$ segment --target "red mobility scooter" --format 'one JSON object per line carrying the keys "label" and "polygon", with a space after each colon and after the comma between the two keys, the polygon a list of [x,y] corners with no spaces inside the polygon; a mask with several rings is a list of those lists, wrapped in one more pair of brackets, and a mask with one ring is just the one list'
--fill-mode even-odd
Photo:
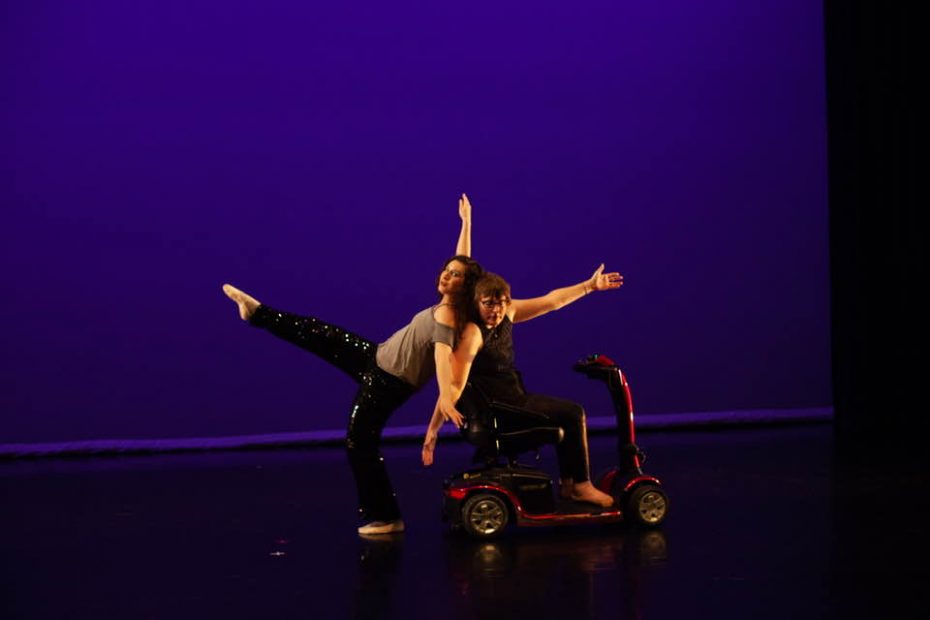
{"label": "red mobility scooter", "polygon": [[580,360],[572,367],[576,371],[605,384],[611,395],[617,422],[617,464],[594,481],[597,487],[614,498],[614,505],[608,508],[556,498],[551,477],[537,468],[519,464],[517,459],[519,455],[562,440],[562,429],[544,425],[549,422],[537,413],[495,401],[481,394],[470,384],[467,389],[473,392],[458,403],[467,420],[463,433],[466,440],[477,446],[476,461],[483,462],[481,466],[459,473],[443,481],[443,516],[455,530],[462,529],[476,538],[490,538],[498,535],[511,523],[520,526],[546,526],[591,523],[626,522],[641,526],[657,527],[666,519],[669,501],[658,478],[642,472],[645,456],[635,443],[632,402],[629,386],[619,367],[605,355],[594,354]]}

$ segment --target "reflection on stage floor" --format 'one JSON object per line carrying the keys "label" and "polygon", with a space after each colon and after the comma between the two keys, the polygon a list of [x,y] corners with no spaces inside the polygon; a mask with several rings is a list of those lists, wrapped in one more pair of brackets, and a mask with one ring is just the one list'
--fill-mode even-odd
{"label": "reflection on stage floor", "polygon": [[[477,541],[449,533],[440,520],[442,477],[469,464],[471,448],[453,440],[440,444],[434,468],[422,469],[416,444],[391,444],[384,449],[408,529],[396,536],[359,538],[355,532],[353,483],[341,448],[326,448],[10,461],[0,463],[0,541],[5,572],[2,618],[473,618],[554,617],[589,618],[872,618],[927,609],[926,576],[927,474],[903,467],[882,469],[837,457],[830,423],[789,427],[642,433],[638,440],[648,455],[647,470],[661,479],[670,497],[670,514],[662,529],[642,531],[616,525],[510,529],[499,540]],[[594,472],[609,466],[615,445],[609,435],[597,435],[591,441]],[[539,465],[553,474],[554,454],[544,447]]]}

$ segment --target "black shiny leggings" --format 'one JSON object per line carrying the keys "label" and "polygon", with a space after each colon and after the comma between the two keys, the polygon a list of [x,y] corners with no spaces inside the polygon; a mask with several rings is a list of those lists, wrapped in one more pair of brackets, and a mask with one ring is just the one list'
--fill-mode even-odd
{"label": "black shiny leggings", "polygon": [[416,391],[413,386],[379,368],[375,362],[376,344],[353,333],[310,316],[300,316],[276,310],[261,304],[249,320],[251,325],[263,328],[276,336],[315,354],[343,371],[360,384],[352,405],[346,439],[347,453],[357,487],[360,517],[366,521],[387,521],[400,519],[400,511],[379,449],[382,431],[391,414]]}

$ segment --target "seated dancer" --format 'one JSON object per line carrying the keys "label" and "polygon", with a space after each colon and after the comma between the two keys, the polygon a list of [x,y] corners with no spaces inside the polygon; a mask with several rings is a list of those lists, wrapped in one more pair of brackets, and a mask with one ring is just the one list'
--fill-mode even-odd
{"label": "seated dancer", "polygon": [[390,415],[436,373],[439,386],[441,415],[460,425],[463,417],[454,409],[454,399],[451,395],[451,353],[470,316],[474,284],[483,270],[470,256],[471,207],[464,193],[459,200],[459,213],[462,223],[455,256],[445,262],[436,282],[440,302],[416,314],[409,323],[380,345],[353,333],[310,316],[300,316],[273,309],[229,284],[223,286],[224,293],[238,305],[240,317],[249,323],[315,354],[351,376],[359,385],[350,413],[346,442],[348,456],[357,487],[360,516],[365,523],[357,530],[361,535],[394,533],[405,530],[399,508],[379,449],[382,431]]}
{"label": "seated dancer", "polygon": [[[560,495],[564,498],[592,503],[604,507],[612,505],[613,497],[598,490],[591,482],[584,409],[580,405],[566,400],[527,392],[514,365],[513,324],[529,320],[565,306],[592,292],[620,288],[623,278],[618,272],[604,274],[602,263],[589,279],[572,286],[556,289],[541,297],[523,300],[511,299],[509,284],[497,274],[485,273],[475,285],[474,298],[479,323],[472,323],[466,327],[459,345],[453,355],[454,397],[470,398],[469,392],[462,393],[467,382],[473,385],[488,398],[516,406],[545,416],[551,425],[562,429],[565,437],[556,447],[560,473]],[[430,422],[422,449],[422,460],[425,467],[432,464],[439,429],[445,420],[438,403]]]}

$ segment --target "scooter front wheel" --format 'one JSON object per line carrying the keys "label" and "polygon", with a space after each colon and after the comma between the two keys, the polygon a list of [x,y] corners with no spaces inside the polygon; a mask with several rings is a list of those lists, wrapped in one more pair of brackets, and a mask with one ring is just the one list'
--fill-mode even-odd
{"label": "scooter front wheel", "polygon": [[660,487],[650,484],[646,484],[636,487],[626,500],[625,511],[627,519],[638,525],[653,527],[660,525],[666,517],[669,503],[668,496]]}
{"label": "scooter front wheel", "polygon": [[481,493],[468,498],[464,504],[462,510],[462,525],[469,534],[477,538],[491,538],[500,533],[507,525],[509,518],[509,511],[507,505],[499,496],[488,493]]}

